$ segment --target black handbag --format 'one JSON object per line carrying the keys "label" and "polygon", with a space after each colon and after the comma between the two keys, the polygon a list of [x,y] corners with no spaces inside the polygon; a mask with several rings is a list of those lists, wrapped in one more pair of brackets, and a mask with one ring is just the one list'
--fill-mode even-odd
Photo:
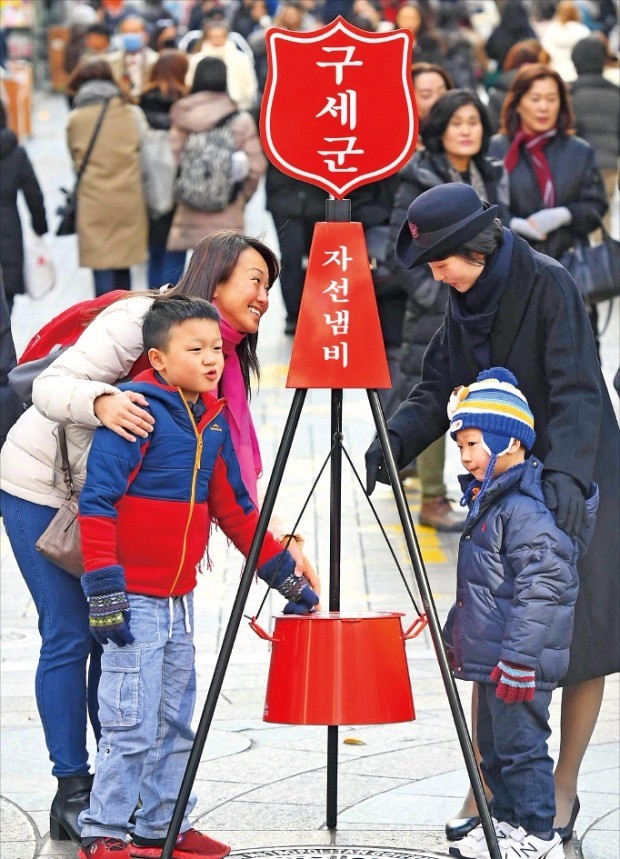
{"label": "black handbag", "polygon": [[76,230],[77,202],[77,192],[78,186],[89,160],[102,124],[104,116],[109,104],[110,99],[106,99],[103,105],[82,163],[78,172],[75,184],[73,190],[68,190],[64,188],[60,189],[65,196],[65,201],[57,208],[56,212],[61,218],[56,231],[56,236],[66,236],[75,234]]}
{"label": "black handbag", "polygon": [[577,240],[574,246],[563,254],[560,261],[573,277],[584,300],[587,304],[592,305],[611,299],[620,295],[620,243],[610,236],[601,223],[602,241],[591,246],[588,241]]}

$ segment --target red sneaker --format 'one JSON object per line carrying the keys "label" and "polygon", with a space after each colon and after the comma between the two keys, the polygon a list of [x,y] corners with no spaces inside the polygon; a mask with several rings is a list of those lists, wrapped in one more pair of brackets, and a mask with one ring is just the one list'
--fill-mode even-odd
{"label": "red sneaker", "polygon": [[[230,854],[232,848],[194,829],[189,829],[178,836],[176,845],[172,854],[172,859],[223,859]],[[128,855],[134,859],[160,859],[165,839],[163,839],[152,846],[144,846],[131,842],[128,847]],[[117,857],[110,856],[109,859],[117,859]],[[119,859],[125,858],[119,855]],[[84,857],[84,859],[90,859],[90,857]]]}
{"label": "red sneaker", "polygon": [[128,850],[128,846],[124,840],[111,837],[102,837],[98,838],[86,847],[82,847],[78,853],[79,859],[131,859],[131,855]]}

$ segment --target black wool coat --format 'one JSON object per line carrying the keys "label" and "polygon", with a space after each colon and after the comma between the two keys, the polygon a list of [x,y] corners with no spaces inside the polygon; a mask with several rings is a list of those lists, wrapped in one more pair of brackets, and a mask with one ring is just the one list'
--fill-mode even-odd
{"label": "black wool coat", "polygon": [[9,298],[24,291],[23,266],[24,257],[22,229],[17,203],[17,192],[22,191],[31,216],[33,231],[39,235],[45,234],[48,230],[43,195],[31,163],[24,148],[20,146],[14,133],[8,129],[1,129],[0,134],[0,262],[3,272],[5,293]]}
{"label": "black wool coat", "polygon": [[[558,136],[543,149],[554,181],[556,196],[555,207],[567,207],[573,217],[571,223],[550,233],[544,242],[531,242],[533,249],[557,259],[573,245],[575,238],[586,239],[589,233],[597,228],[608,207],[603,181],[595,160],[594,150],[586,141],[574,136]],[[510,175],[510,211],[512,216],[526,218],[545,207],[529,155],[521,150],[521,156],[517,165]],[[512,141],[505,135],[495,135],[491,141],[489,152],[495,158],[504,159]]]}
{"label": "black wool coat", "polygon": [[[579,562],[580,587],[569,669],[564,681],[566,685],[619,671],[620,655],[619,631],[620,529],[620,431],[597,358],[592,332],[578,288],[566,270],[556,261],[531,249],[527,242],[516,235],[509,273],[491,333],[491,366],[505,366],[514,373],[534,415],[537,438],[532,453],[544,462],[546,469],[570,474],[587,492],[592,480],[599,484],[600,502],[596,526],[588,552]],[[388,430],[400,439],[399,466],[403,467],[449,429],[446,407],[453,388],[471,383],[482,368],[468,347],[460,326],[451,318],[449,305],[443,324],[430,343],[424,359],[422,379],[388,422]]]}

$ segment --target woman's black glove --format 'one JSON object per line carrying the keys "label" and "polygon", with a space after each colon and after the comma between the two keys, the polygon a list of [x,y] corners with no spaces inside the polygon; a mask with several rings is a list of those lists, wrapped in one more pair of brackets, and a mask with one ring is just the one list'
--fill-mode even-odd
{"label": "woman's black glove", "polygon": [[[385,484],[389,484],[389,478],[384,461],[383,452],[378,438],[372,442],[365,455],[366,473],[366,490],[368,495],[371,495],[375,487],[377,481]],[[388,432],[390,444],[397,466],[401,452],[402,445],[399,437],[394,432]]]}
{"label": "woman's black glove", "polygon": [[542,488],[547,507],[554,513],[558,526],[570,536],[576,538],[589,523],[589,516],[584,495],[579,485],[573,477],[562,472],[546,471],[543,476]]}

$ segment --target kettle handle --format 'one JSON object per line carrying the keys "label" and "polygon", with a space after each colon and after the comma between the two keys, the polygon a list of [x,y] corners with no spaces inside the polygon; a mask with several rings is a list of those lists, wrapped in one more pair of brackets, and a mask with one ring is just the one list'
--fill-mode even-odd
{"label": "kettle handle", "polygon": [[404,641],[410,640],[416,638],[424,629],[428,624],[428,619],[426,614],[420,614],[413,622],[409,628],[404,632],[403,637]]}
{"label": "kettle handle", "polygon": [[279,640],[272,636],[258,624],[256,617],[252,617],[251,621],[249,623],[250,628],[261,638],[268,641],[273,642]]}

